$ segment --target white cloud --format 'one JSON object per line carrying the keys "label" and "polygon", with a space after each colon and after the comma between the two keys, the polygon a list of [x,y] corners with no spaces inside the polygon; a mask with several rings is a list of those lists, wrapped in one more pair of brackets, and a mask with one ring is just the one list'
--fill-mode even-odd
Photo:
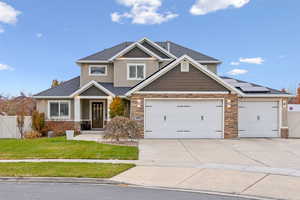
{"label": "white cloud", "polygon": [[0,22],[8,24],[15,24],[17,21],[17,16],[22,13],[11,6],[1,1],[0,2]]}
{"label": "white cloud", "polygon": [[127,19],[131,19],[133,24],[160,24],[164,22],[166,22],[178,16],[178,14],[170,12],[160,13],[159,14],[158,10],[162,5],[162,0],[118,0],[118,3],[127,7],[131,8],[129,12],[126,12],[121,14],[117,12],[112,13],[111,16],[111,20],[114,22],[118,22],[120,23],[122,19],[127,18]]}
{"label": "white cloud", "polygon": [[243,63],[256,64],[263,64],[264,63],[264,59],[260,57],[256,57],[254,58],[240,58],[239,61]]}
{"label": "white cloud", "polygon": [[231,62],[230,65],[236,66],[240,65],[240,62]]}
{"label": "white cloud", "polygon": [[120,21],[122,17],[122,15],[120,15],[116,12],[115,12],[111,14],[111,20],[114,22],[120,22]]}
{"label": "white cloud", "polygon": [[239,75],[248,73],[248,70],[242,69],[234,69],[232,70],[228,72],[226,72],[230,75]]}
{"label": "white cloud", "polygon": [[36,37],[40,38],[44,36],[43,35],[42,33],[38,33],[37,32]]}
{"label": "white cloud", "polygon": [[0,71],[7,70],[13,71],[15,69],[10,66],[5,64],[4,64],[0,64]]}
{"label": "white cloud", "polygon": [[[17,21],[17,16],[22,13],[21,12],[17,10],[8,4],[4,2],[0,1],[0,23],[11,24],[15,24]],[[4,31],[3,27],[0,27],[0,33],[3,33],[5,30]]]}
{"label": "white cloud", "polygon": [[249,0],[197,0],[190,10],[190,13],[194,15],[205,15],[205,14],[219,10],[225,9],[232,6],[232,7],[239,8],[243,7],[245,5],[251,1]]}

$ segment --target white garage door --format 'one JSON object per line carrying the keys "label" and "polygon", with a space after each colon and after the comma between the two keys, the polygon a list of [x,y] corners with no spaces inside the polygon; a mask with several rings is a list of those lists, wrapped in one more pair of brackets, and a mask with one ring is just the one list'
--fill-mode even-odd
{"label": "white garage door", "polygon": [[239,116],[238,121],[239,137],[279,137],[279,102],[246,102],[248,101],[242,102],[242,100],[239,104]]}
{"label": "white garage door", "polygon": [[146,100],[145,105],[145,138],[223,138],[223,100],[169,100]]}

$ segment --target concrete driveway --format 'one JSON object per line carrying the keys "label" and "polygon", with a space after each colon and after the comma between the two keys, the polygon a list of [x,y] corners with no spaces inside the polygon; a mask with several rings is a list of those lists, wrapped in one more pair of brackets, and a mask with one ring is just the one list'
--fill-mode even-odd
{"label": "concrete driveway", "polygon": [[210,163],[232,165],[240,165],[264,167],[281,168],[300,169],[300,140],[294,139],[245,139],[223,140],[208,140],[203,139],[199,140],[141,140],[139,145],[140,151],[140,161],[145,163],[172,164],[179,166],[198,164]]}
{"label": "concrete driveway", "polygon": [[137,167],[131,169],[113,178],[113,180],[128,183],[140,185],[190,189],[195,190],[226,193],[277,199],[291,199],[300,200],[299,192],[300,184],[300,140],[290,139],[247,139],[225,140],[140,140],[140,160],[136,163]]}

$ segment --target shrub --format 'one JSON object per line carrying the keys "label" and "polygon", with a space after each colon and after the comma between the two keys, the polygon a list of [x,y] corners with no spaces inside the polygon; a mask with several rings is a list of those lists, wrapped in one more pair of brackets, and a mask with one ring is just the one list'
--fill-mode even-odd
{"label": "shrub", "polygon": [[142,130],[142,126],[138,123],[135,121],[129,119],[129,118],[117,116],[118,117],[115,117],[109,121],[106,127],[106,129],[104,133],[104,138],[107,139],[111,139],[117,141],[118,143],[120,139],[137,139],[141,137]]}
{"label": "shrub", "polygon": [[28,139],[33,139],[38,138],[42,136],[42,134],[37,131],[33,130],[31,131],[29,131],[25,133],[25,138]]}
{"label": "shrub", "polygon": [[109,113],[111,118],[113,118],[117,116],[124,116],[125,114],[125,105],[123,101],[120,97],[115,97],[111,103],[110,106],[110,113]]}
{"label": "shrub", "polygon": [[32,129],[41,133],[41,132],[45,132],[45,114],[43,113],[39,113],[38,111],[34,111],[32,114]]}

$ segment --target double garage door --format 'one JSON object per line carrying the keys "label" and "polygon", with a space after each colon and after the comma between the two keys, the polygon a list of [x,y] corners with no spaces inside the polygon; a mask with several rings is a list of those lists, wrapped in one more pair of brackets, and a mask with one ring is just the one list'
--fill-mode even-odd
{"label": "double garage door", "polygon": [[[149,99],[145,101],[145,138],[223,138],[223,126],[224,122],[223,107],[223,100],[191,100],[169,99]],[[244,102],[239,102],[238,119],[238,123],[239,137],[279,137],[279,107],[277,101],[271,102],[252,102],[246,101]]]}
{"label": "double garage door", "polygon": [[223,100],[169,100],[146,100],[145,105],[145,138],[223,138]]}

